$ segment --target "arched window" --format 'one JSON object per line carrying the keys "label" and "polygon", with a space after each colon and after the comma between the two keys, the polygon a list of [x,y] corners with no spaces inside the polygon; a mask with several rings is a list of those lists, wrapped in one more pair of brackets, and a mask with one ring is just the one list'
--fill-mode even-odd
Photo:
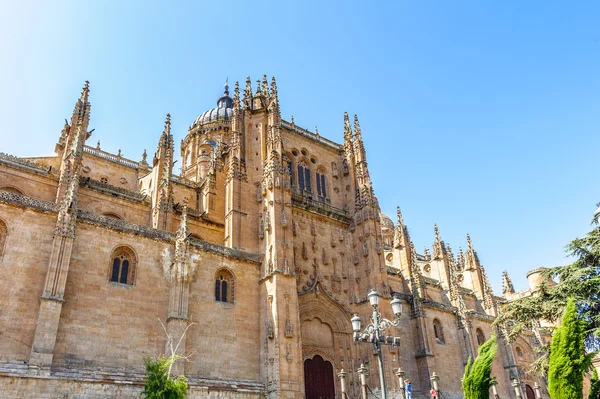
{"label": "arched window", "polygon": [[215,282],[215,299],[217,302],[234,303],[234,293],[235,287],[234,285],[235,281],[232,272],[227,269],[221,269],[216,273]]}
{"label": "arched window", "polygon": [[319,197],[326,198],[327,194],[326,193],[325,174],[321,171],[317,171],[316,176],[317,190],[317,194]]}
{"label": "arched window", "polygon": [[485,336],[483,332],[480,328],[477,328],[476,331],[476,336],[478,345],[482,345],[485,341]]}
{"label": "arched window", "polygon": [[4,250],[8,234],[8,229],[6,224],[1,220],[0,221],[0,261],[1,261],[4,254]]}
{"label": "arched window", "polygon": [[6,186],[8,187],[4,187],[0,188],[0,191],[4,191],[21,195],[24,195],[24,193],[20,190],[15,187]]}
{"label": "arched window", "polygon": [[443,328],[440,321],[438,319],[434,319],[433,324],[434,333],[436,340],[437,343],[444,344],[445,342],[443,331]]}
{"label": "arched window", "polygon": [[185,166],[187,167],[191,165],[191,154],[192,156],[191,150],[188,150],[188,151],[185,157]]}
{"label": "arched window", "polygon": [[308,192],[312,192],[311,187],[310,174],[310,170],[305,162],[300,162],[297,167],[298,173],[298,183],[300,190],[304,190]]}
{"label": "arched window", "polygon": [[110,281],[123,284],[133,285],[135,280],[135,272],[137,264],[137,258],[133,250],[128,247],[122,246],[116,248],[113,252],[111,257],[110,274]]}
{"label": "arched window", "polygon": [[523,359],[523,353],[521,348],[517,346],[515,350],[517,355],[519,359]]}

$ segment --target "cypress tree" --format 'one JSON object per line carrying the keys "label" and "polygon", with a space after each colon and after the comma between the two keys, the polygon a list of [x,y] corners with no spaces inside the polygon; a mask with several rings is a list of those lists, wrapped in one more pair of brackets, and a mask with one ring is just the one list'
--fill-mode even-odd
{"label": "cypress tree", "polygon": [[589,368],[594,353],[586,354],[585,351],[584,340],[585,336],[584,323],[578,319],[577,310],[573,298],[570,298],[565,309],[561,325],[554,331],[550,348],[550,354],[548,374],[548,390],[552,399],[583,399],[583,380],[584,374]]}
{"label": "cypress tree", "polygon": [[474,362],[470,357],[466,366],[462,386],[464,394],[464,399],[489,399],[489,395],[491,375],[492,363],[496,353],[497,348],[496,341],[496,336],[494,333],[490,339],[480,346],[477,357]]}

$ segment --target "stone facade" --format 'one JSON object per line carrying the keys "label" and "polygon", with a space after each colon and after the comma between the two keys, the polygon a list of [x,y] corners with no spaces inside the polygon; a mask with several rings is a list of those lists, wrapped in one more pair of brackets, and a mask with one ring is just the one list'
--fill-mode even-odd
{"label": "stone facade", "polygon": [[[366,296],[373,288],[382,294],[380,309],[385,318],[394,319],[389,301],[396,295],[405,302],[400,324],[387,332],[400,338],[400,345],[383,347],[384,370],[390,392],[400,389],[394,371],[400,366],[413,383],[416,397],[429,391],[432,372],[437,372],[445,398],[460,397],[460,381],[466,361],[495,330],[493,322],[502,304],[516,294],[507,289],[504,296],[495,296],[468,235],[466,252],[453,253],[435,226],[433,246],[417,254],[398,208],[397,222],[382,214],[372,186],[359,121],[343,115],[344,143],[338,144],[281,118],[276,83],[263,78],[254,91],[248,78],[242,94],[236,83],[233,99],[227,86],[215,109],[202,113],[181,142],[182,174],[173,174],[174,142],[169,114],[152,160],[145,151],[139,162],[88,145],[90,106],[87,83],[59,137],[53,157],[19,158],[0,153],[0,377],[0,388],[8,397],[73,398],[122,398],[138,394],[143,384],[143,359],[169,351],[164,330],[178,340],[186,326],[191,324],[178,350],[192,357],[178,364],[175,372],[189,377],[192,398],[305,398],[305,362],[319,356],[330,364],[334,375],[345,368],[351,398],[360,396],[357,370],[362,363],[369,369],[368,384],[375,393],[380,389],[376,355],[371,345],[354,342],[350,319],[355,312],[367,321],[372,311]],[[540,335],[535,331],[509,346],[501,339],[494,367],[501,398],[515,396],[510,381],[516,377],[524,385],[545,382],[525,372],[534,358]],[[339,397],[339,380],[330,381]]]}

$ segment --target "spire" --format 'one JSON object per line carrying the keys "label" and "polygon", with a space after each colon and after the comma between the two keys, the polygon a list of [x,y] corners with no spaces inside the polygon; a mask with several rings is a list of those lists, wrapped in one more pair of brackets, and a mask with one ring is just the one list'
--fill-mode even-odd
{"label": "spire", "polygon": [[514,294],[515,290],[512,282],[507,271],[505,269],[502,274],[502,291],[504,295],[509,294]]}
{"label": "spire", "polygon": [[457,258],[457,267],[459,270],[463,270],[465,266],[465,259],[463,251],[461,247],[459,247],[459,252]]}
{"label": "spire", "polygon": [[80,97],[81,101],[86,102],[88,101],[89,95],[89,81],[86,80]]}
{"label": "spire", "polygon": [[233,104],[233,109],[235,110],[239,110],[240,108],[240,96],[239,83],[237,80],[235,83],[234,93]]}
{"label": "spire", "polygon": [[355,152],[358,153],[364,154],[364,145],[363,143],[361,130],[358,118],[358,117],[355,113],[354,118],[354,132],[355,136],[354,138]]}
{"label": "spire", "polygon": [[433,258],[436,259],[441,259],[443,256],[443,246],[437,224],[434,224],[435,240],[433,246]]}
{"label": "spire", "polygon": [[[276,100],[278,97],[278,95],[276,81],[275,77],[273,75],[271,82],[271,94]],[[266,75],[265,76],[266,78]]]}
{"label": "spire", "polygon": [[397,248],[402,248],[404,247],[405,237],[404,238],[405,232],[404,225],[402,216],[399,205],[398,207],[397,205],[397,224],[395,228],[394,239],[394,246]]}
{"label": "spire", "polygon": [[269,89],[268,87],[267,74],[263,75],[262,86],[262,95],[264,95],[266,97],[270,96],[269,95]]}
{"label": "spire", "polygon": [[344,139],[345,143],[348,142],[352,142],[352,131],[351,126],[349,121],[349,117],[347,112],[344,112]]}
{"label": "spire", "polygon": [[251,106],[252,92],[251,83],[251,79],[249,75],[246,80],[246,84],[245,85],[243,103],[245,108],[249,109]]}
{"label": "spire", "polygon": [[471,238],[469,234],[467,232],[467,239],[468,247],[465,260],[465,267],[467,270],[476,269],[479,265],[477,255],[473,248]]}
{"label": "spire", "polygon": [[176,237],[176,240],[183,240],[187,239],[188,233],[187,211],[187,205],[184,205],[182,210],[181,217],[180,225],[179,226]]}

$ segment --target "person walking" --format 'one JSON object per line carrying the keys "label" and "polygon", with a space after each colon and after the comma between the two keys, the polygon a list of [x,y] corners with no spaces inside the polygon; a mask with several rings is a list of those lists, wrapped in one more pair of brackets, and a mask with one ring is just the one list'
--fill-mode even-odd
{"label": "person walking", "polygon": [[404,399],[412,399],[412,385],[410,380],[406,378],[405,382],[406,386],[405,388],[406,398]]}
{"label": "person walking", "polygon": [[433,386],[430,391],[430,395],[431,399],[437,399],[437,393]]}

